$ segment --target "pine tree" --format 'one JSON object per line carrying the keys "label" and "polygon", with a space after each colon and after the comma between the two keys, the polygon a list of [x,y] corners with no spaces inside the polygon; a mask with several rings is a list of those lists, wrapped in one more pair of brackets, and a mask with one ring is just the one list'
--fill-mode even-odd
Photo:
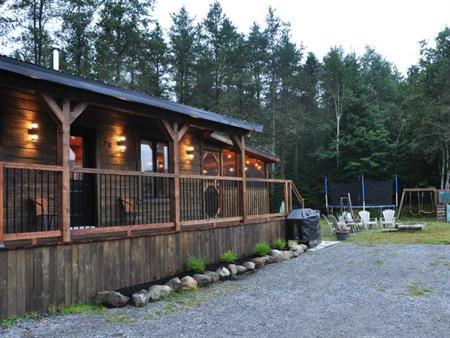
{"label": "pine tree", "polygon": [[149,18],[149,12],[153,6],[153,1],[136,0],[106,0],[104,6],[99,14],[99,21],[96,28],[95,51],[96,58],[95,65],[96,77],[102,80],[112,82],[119,85],[126,86],[133,81],[133,77],[138,63],[138,54],[141,52],[136,47],[140,45],[142,30],[146,29]]}
{"label": "pine tree", "polygon": [[51,48],[52,40],[49,31],[49,22],[53,17],[55,13],[55,5],[54,0],[15,0],[10,5],[8,9],[15,14],[6,22],[11,25],[10,30],[20,29],[23,31],[14,43],[18,43],[19,47],[15,49],[14,54],[17,58],[40,65],[45,65],[49,66],[51,62]]}
{"label": "pine tree", "polygon": [[64,44],[62,51],[63,60],[62,65],[67,72],[82,76],[89,77],[93,61],[93,42],[94,32],[91,23],[95,10],[96,0],[70,0],[65,2],[65,7],[63,7],[61,15],[62,21],[62,27],[59,35]]}
{"label": "pine tree", "polygon": [[172,19],[173,23],[169,31],[170,45],[170,52],[169,59],[171,66],[171,73],[174,83],[174,91],[178,102],[185,103],[189,103],[192,95],[193,79],[194,66],[196,61],[196,47],[198,35],[198,29],[194,26],[192,17],[191,19],[185,7],[182,7],[177,14],[172,14]]}

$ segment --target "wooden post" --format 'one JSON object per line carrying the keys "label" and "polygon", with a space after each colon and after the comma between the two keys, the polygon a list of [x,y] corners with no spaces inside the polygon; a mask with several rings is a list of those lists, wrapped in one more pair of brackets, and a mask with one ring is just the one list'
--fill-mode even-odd
{"label": "wooden post", "polygon": [[180,198],[180,188],[179,165],[179,141],[187,130],[188,129],[183,127],[180,134],[178,123],[174,121],[173,125],[166,120],[162,120],[160,124],[161,129],[168,135],[171,140],[170,145],[170,149],[169,153],[171,166],[174,174],[174,183],[173,192],[171,195],[171,216],[173,217],[173,221],[175,225],[175,231],[181,231]]}
{"label": "wooden post", "polygon": [[241,201],[241,206],[243,221],[245,224],[247,217],[248,213],[247,206],[247,189],[246,172],[245,167],[246,169],[246,161],[245,140],[245,136],[241,136],[240,140],[241,160],[241,170],[243,181],[242,180]]}
{"label": "wooden post", "polygon": [[286,215],[289,214],[289,188],[287,179],[284,184],[284,195],[285,211]]}
{"label": "wooden post", "polygon": [[70,156],[69,158],[70,150],[70,101],[65,99],[63,102],[63,116],[61,129],[60,142],[62,148],[61,151],[61,164],[63,168],[62,174],[61,195],[61,210],[63,237],[63,242],[70,242],[71,238],[70,229]]}
{"label": "wooden post", "polygon": [[4,239],[4,165],[0,164],[0,248],[4,247],[3,241]]}
{"label": "wooden post", "polygon": [[179,147],[178,126],[175,121],[174,128],[174,134],[173,147],[172,145],[173,151],[173,159],[174,181],[174,205],[173,209],[174,211],[174,215],[175,231],[180,231],[181,229],[180,203],[180,193],[179,160]]}

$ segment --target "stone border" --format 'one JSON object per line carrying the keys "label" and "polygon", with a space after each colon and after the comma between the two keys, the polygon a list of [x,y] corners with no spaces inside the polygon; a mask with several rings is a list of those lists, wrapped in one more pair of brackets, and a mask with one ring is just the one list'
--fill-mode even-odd
{"label": "stone border", "polygon": [[235,278],[237,275],[256,270],[261,268],[268,264],[279,263],[299,256],[308,250],[308,246],[301,244],[289,244],[289,250],[281,250],[272,249],[270,255],[255,258],[245,262],[241,265],[231,264],[218,268],[215,272],[211,271],[206,271],[201,274],[187,275],[182,278],[175,277],[171,279],[164,285],[153,285],[147,290],[144,289],[134,293],[130,298],[116,291],[102,291],[98,293],[94,299],[94,303],[110,307],[122,307],[130,304],[136,307],[143,307],[152,301],[156,301],[172,293],[172,292],[194,290],[200,287],[205,287],[213,283],[229,279]]}

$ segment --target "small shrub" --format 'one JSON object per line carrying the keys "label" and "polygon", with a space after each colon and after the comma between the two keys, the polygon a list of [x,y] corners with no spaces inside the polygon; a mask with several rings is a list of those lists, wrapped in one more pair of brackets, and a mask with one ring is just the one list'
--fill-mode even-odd
{"label": "small shrub", "polygon": [[260,242],[255,245],[254,252],[257,256],[263,256],[268,255],[271,251],[271,247],[268,243],[264,242]]}
{"label": "small shrub", "polygon": [[13,316],[7,318],[3,320],[2,320],[0,325],[1,327],[6,329],[14,327],[18,322],[18,317],[17,317],[13,315]]}
{"label": "small shrub", "polygon": [[221,261],[225,263],[233,263],[235,262],[237,258],[237,255],[234,251],[230,250],[229,250],[222,254],[222,255],[220,258]]}
{"label": "small shrub", "polygon": [[273,244],[273,248],[275,249],[282,250],[286,247],[286,241],[282,239],[276,239]]}
{"label": "small shrub", "polygon": [[189,256],[187,260],[186,265],[187,269],[196,273],[202,273],[205,271],[206,267],[206,262],[205,258],[202,257],[198,258],[194,256]]}

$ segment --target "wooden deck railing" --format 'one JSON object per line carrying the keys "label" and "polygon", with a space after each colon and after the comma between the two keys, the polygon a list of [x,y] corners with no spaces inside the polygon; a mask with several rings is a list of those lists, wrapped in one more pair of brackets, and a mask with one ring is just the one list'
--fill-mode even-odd
{"label": "wooden deck railing", "polygon": [[[175,199],[175,175],[167,173],[144,173],[140,172],[82,168],[77,168],[70,171],[70,232],[75,236],[80,235],[85,236],[108,233],[121,232],[131,235],[134,231],[151,230],[175,230],[175,209],[179,209],[180,215],[181,229],[194,226],[203,226],[234,222],[250,222],[260,219],[284,216],[292,209],[294,197],[299,206],[304,206],[304,201],[294,183],[290,180],[210,176],[182,174],[178,175],[179,183],[179,208],[174,208]],[[62,237],[63,232],[61,198],[63,191],[61,181],[63,167],[0,162],[0,243],[15,240],[31,240],[35,242],[38,238]]]}
{"label": "wooden deck railing", "polygon": [[61,212],[60,204],[61,196],[61,183],[62,167],[58,166],[53,166],[30,164],[0,162],[0,241],[21,240],[54,237],[59,237],[62,235]]}

